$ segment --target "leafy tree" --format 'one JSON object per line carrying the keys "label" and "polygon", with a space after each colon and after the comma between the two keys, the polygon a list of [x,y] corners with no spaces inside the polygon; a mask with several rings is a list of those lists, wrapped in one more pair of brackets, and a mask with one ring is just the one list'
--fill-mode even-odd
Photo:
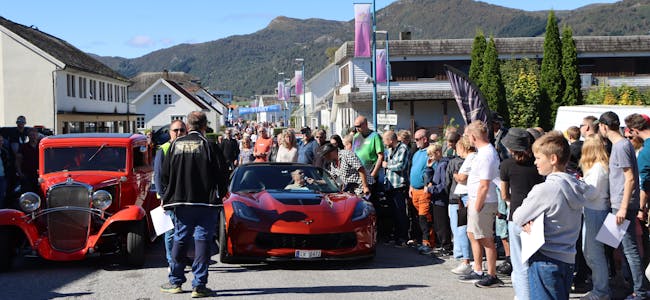
{"label": "leafy tree", "polygon": [[508,105],[506,101],[504,88],[501,76],[497,51],[493,37],[491,37],[486,48],[483,59],[483,67],[480,78],[480,88],[488,103],[490,110],[498,112],[504,119],[506,125],[510,125],[509,118]]}
{"label": "leafy tree", "polygon": [[522,71],[526,74],[532,73],[536,76],[538,85],[539,85],[539,65],[537,61],[538,60],[525,58],[523,59],[511,59],[504,61],[500,64],[501,68],[500,68],[505,90],[506,100],[507,98],[510,105],[510,101],[513,97],[513,89],[516,82],[517,82]]}
{"label": "leafy tree", "polygon": [[470,80],[471,80],[480,86],[480,75],[483,69],[483,58],[485,50],[487,45],[485,37],[482,31],[478,30],[473,42],[471,56],[471,61],[469,75]]}
{"label": "leafy tree", "polygon": [[561,72],[561,44],[557,22],[554,12],[551,10],[548,16],[544,44],[544,49],[540,77],[541,98],[540,107],[540,126],[547,130],[551,130],[557,110],[561,103],[562,95],[564,88],[564,84]]}
{"label": "leafy tree", "polygon": [[539,104],[540,96],[538,78],[534,71],[530,71],[526,72],[521,68],[517,79],[512,86],[512,97],[508,98],[508,105],[511,113],[510,122],[513,127],[521,127],[526,128],[539,126],[539,115],[537,111]]}
{"label": "leafy tree", "polygon": [[577,54],[576,46],[572,36],[572,29],[568,26],[564,26],[562,33],[562,75],[565,82],[565,88],[562,100],[561,105],[575,105],[582,104],[581,83],[578,67]]}

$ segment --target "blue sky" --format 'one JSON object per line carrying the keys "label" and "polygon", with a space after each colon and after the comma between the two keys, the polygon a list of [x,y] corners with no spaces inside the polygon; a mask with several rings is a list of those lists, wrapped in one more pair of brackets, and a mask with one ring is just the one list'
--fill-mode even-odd
{"label": "blue sky", "polygon": [[[353,18],[353,0],[329,0],[325,1],[303,0],[241,0],[237,1],[219,0],[185,0],[181,1],[125,0],[97,1],[71,0],[63,1],[41,0],[23,1],[3,1],[0,16],[28,26],[33,25],[43,31],[63,39],[84,51],[105,56],[139,57],[153,51],[182,43],[196,43],[210,41],[233,35],[248,34],[266,27],[271,20],[278,16],[285,16],[302,19],[316,18],[347,21]],[[484,0],[483,2],[525,10],[572,9],[593,3],[616,2],[615,0]],[[377,11],[395,1],[389,0],[376,0]],[[371,2],[362,0],[356,2]]]}

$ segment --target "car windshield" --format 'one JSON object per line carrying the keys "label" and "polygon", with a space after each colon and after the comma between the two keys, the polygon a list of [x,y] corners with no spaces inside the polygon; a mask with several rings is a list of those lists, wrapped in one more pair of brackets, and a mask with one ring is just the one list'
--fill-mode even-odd
{"label": "car windshield", "polygon": [[272,191],[301,192],[312,192],[335,193],[340,191],[334,180],[329,175],[324,169],[309,166],[287,165],[258,165],[252,164],[238,168],[232,179],[232,192],[258,192],[264,190]]}
{"label": "car windshield", "polygon": [[88,147],[48,148],[44,150],[44,173],[49,173],[63,171],[98,170],[107,171],[124,171],[126,167],[126,148],[122,147],[110,147],[99,145],[98,146]]}

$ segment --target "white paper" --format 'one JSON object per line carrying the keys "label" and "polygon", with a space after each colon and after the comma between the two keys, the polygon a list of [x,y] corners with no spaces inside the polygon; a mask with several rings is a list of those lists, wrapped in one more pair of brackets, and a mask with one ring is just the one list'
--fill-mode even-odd
{"label": "white paper", "polygon": [[166,214],[163,208],[160,206],[150,211],[150,214],[155,231],[157,236],[158,236],[174,228],[174,225],[170,216]]}
{"label": "white paper", "polygon": [[600,229],[595,239],[614,248],[618,248],[629,225],[630,225],[630,221],[626,219],[621,225],[616,225],[616,217],[613,213],[609,213],[606,218],[603,225]]}
{"label": "white paper", "polygon": [[525,265],[529,258],[539,250],[545,242],[544,229],[544,212],[538,216],[538,217],[534,219],[532,224],[530,234],[522,231],[520,235],[522,248],[521,253],[522,263]]}

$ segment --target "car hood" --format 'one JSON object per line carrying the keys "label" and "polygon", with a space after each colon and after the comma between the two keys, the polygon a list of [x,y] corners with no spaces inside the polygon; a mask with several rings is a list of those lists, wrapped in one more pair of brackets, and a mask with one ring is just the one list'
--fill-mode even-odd
{"label": "car hood", "polygon": [[114,185],[118,183],[121,177],[113,174],[97,174],[96,172],[80,171],[78,172],[61,172],[49,174],[42,175],[43,183],[46,187],[66,182],[70,178],[75,182],[87,184],[96,188],[101,188],[107,186]]}

